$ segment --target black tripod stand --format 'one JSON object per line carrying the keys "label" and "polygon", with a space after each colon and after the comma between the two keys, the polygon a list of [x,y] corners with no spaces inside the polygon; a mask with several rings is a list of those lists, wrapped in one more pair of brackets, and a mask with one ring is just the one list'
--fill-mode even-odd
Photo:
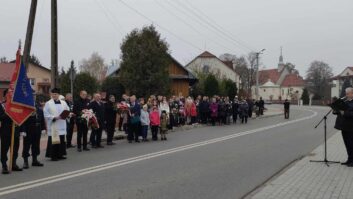
{"label": "black tripod stand", "polygon": [[337,163],[341,163],[337,161],[328,161],[327,158],[327,119],[328,115],[332,112],[332,108],[319,122],[315,127],[316,129],[324,120],[324,160],[310,160],[310,162],[322,162],[326,164],[328,167],[329,165],[330,164]]}

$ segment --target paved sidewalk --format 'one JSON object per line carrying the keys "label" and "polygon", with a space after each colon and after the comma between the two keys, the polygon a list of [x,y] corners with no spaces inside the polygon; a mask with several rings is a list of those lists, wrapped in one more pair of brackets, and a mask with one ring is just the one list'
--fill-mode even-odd
{"label": "paved sidewalk", "polygon": [[[308,156],[297,162],[290,168],[271,181],[267,183],[261,188],[245,198],[260,199],[353,199],[353,169],[339,164],[332,164],[328,167],[322,163],[314,163],[309,160],[322,160],[324,147],[322,145],[317,148]],[[335,161],[345,161],[347,157],[346,152],[342,138],[341,133],[337,132],[328,141],[328,160]]]}

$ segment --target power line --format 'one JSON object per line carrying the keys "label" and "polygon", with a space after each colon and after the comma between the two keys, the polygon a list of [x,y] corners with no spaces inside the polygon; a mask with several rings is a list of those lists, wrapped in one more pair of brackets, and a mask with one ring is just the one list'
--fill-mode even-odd
{"label": "power line", "polygon": [[[186,11],[178,5],[175,5],[171,3],[172,1],[165,0],[165,3],[169,4],[172,7],[176,9],[180,12],[184,14],[194,21],[203,28],[204,28],[215,33],[216,34],[225,41],[229,43],[230,43],[228,38],[224,36],[225,35],[219,33],[219,32],[215,30],[202,20],[198,19],[200,18],[195,18],[193,15]],[[242,50],[242,51],[247,53],[247,51],[243,48],[241,48],[237,43],[236,46],[237,48]]]}
{"label": "power line", "polygon": [[243,47],[247,49],[252,51],[253,50],[243,45],[239,42],[233,39],[233,38],[226,34],[221,30],[214,25],[208,21],[204,20],[200,15],[196,13],[191,9],[183,4],[176,0],[172,1],[172,2],[176,3],[177,6],[182,7],[187,10],[197,18],[202,21],[202,22],[210,27],[211,27],[221,35],[225,38],[226,38],[230,41],[234,43],[237,47]]}
{"label": "power line", "polygon": [[[167,13],[171,14],[172,15],[182,22],[183,23],[199,34],[204,36],[205,38],[206,36],[206,35],[197,29],[192,25],[179,16],[162,4],[157,0],[154,0],[155,3],[163,9],[168,11]],[[213,40],[210,40],[214,43],[218,45],[223,48],[225,48],[229,50],[231,50],[231,49]]]}
{"label": "power line", "polygon": [[[124,36],[124,32],[123,34],[122,29],[121,27],[122,27],[119,23],[118,21],[118,26],[115,22],[114,19],[113,19],[108,15],[104,6],[99,0],[95,0],[95,1],[98,5],[103,13],[107,19],[113,26],[113,28],[119,32],[120,32],[121,35]],[[109,10],[108,11],[109,13]]]}
{"label": "power line", "polygon": [[192,4],[190,1],[184,1],[184,3],[188,3],[188,5],[192,8],[197,11],[206,18],[213,23],[222,30],[226,33],[232,37],[237,37],[237,40],[243,44],[243,45],[248,47],[253,51],[255,51],[254,48],[253,48],[245,42],[238,38],[240,37],[237,36],[233,34],[235,33],[232,33],[220,25],[214,20],[211,18],[200,9]]}
{"label": "power line", "polygon": [[153,20],[142,13],[128,4],[122,0],[119,0],[119,2],[142,17],[146,19],[160,28],[172,35],[176,38],[193,47],[198,50],[202,51],[202,49],[188,41],[180,37],[168,29],[163,26],[160,25],[153,21]]}

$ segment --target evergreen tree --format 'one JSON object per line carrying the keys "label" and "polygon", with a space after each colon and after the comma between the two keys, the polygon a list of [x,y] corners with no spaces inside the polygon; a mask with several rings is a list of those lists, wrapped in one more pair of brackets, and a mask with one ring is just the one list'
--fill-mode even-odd
{"label": "evergreen tree", "polygon": [[210,73],[211,74],[208,74],[205,80],[204,85],[204,91],[205,95],[211,97],[215,95],[219,95],[220,93],[219,83],[217,79],[214,74]]}
{"label": "evergreen tree", "polygon": [[308,89],[306,88],[304,88],[303,91],[301,98],[302,101],[303,99],[303,104],[306,105],[308,105],[310,100],[309,95]]}
{"label": "evergreen tree", "polygon": [[118,77],[107,77],[102,83],[101,90],[107,93],[107,98],[109,95],[113,95],[118,99],[120,99],[122,95],[125,91],[125,90]]}
{"label": "evergreen tree", "polygon": [[88,94],[94,95],[93,94],[98,91],[99,86],[98,82],[96,78],[92,76],[88,73],[83,72],[76,75],[74,82],[74,93],[73,95],[75,99],[78,99],[79,95],[79,92],[82,90],[86,90]]}
{"label": "evergreen tree", "polygon": [[168,45],[164,39],[161,39],[160,34],[156,31],[155,27],[151,25],[152,26],[145,27],[141,30],[134,30],[126,36],[121,46],[122,58],[120,73],[121,82],[130,94],[135,94],[139,96],[146,96],[157,93],[163,95],[168,95],[170,87],[170,82],[168,70],[168,67],[171,61],[168,51]]}

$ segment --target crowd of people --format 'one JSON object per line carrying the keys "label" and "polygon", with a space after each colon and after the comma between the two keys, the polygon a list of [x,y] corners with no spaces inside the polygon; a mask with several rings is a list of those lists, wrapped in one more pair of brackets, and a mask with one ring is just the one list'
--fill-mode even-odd
{"label": "crowd of people", "polygon": [[[46,102],[36,100],[36,110],[22,126],[16,127],[14,139],[13,158],[11,171],[21,171],[29,168],[28,158],[32,155],[32,166],[44,166],[38,159],[40,152],[40,140],[43,133],[48,133],[48,142],[45,156],[53,161],[65,160],[68,153],[66,149],[76,147],[78,152],[88,151],[92,148],[104,148],[102,144],[102,134],[104,130],[107,136],[106,145],[110,146],[115,144],[113,140],[116,127],[127,134],[127,139],[129,143],[149,142],[149,137],[154,141],[160,140],[167,141],[167,132],[183,125],[193,125],[199,123],[206,125],[228,125],[237,123],[238,119],[242,123],[247,123],[248,118],[253,116],[254,111],[257,116],[263,115],[265,102],[261,99],[257,101],[236,96],[232,100],[228,97],[212,96],[214,97],[200,96],[195,98],[189,97],[175,96],[169,97],[152,95],[148,98],[138,98],[134,95],[123,95],[118,103],[114,95],[110,95],[104,100],[99,93],[95,93],[92,99],[83,89],[79,94],[79,98],[74,102],[71,94],[61,95],[59,89],[53,88],[51,92],[51,99]],[[11,131],[12,121],[5,112],[4,106],[5,100],[0,108],[0,130],[2,174],[9,174],[9,168],[7,163],[11,140]],[[22,156],[25,163],[21,169],[16,163],[19,148],[21,134],[23,138],[23,147]],[[72,141],[75,125],[77,132],[77,146],[73,145]],[[91,129],[90,137],[88,138],[89,129]],[[3,93],[6,100],[7,92]],[[151,136],[147,136],[150,131]]]}

